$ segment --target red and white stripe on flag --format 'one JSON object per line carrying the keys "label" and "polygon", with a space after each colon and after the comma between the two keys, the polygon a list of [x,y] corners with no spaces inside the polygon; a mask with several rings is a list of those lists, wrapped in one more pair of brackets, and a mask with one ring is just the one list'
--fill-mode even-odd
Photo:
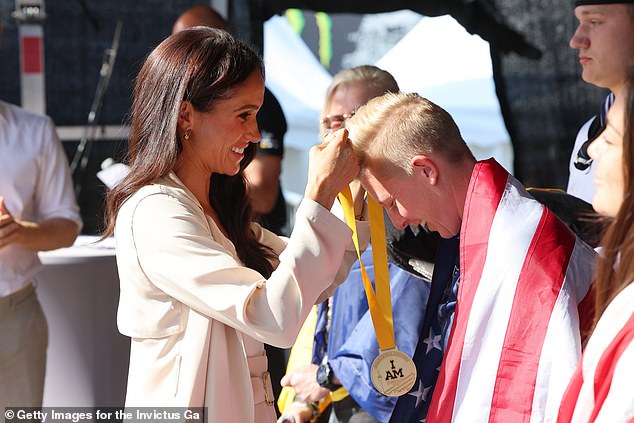
{"label": "red and white stripe on flag", "polygon": [[427,417],[427,422],[542,422],[556,418],[560,400],[581,355],[578,304],[587,293],[594,270],[594,251],[580,240],[550,211],[532,198],[520,183],[493,160],[476,163],[467,196],[460,238],[461,279],[457,305],[449,343]]}
{"label": "red and white stripe on flag", "polygon": [[629,284],[610,304],[602,316],[587,346],[580,364],[566,392],[559,413],[557,423],[620,422],[634,423],[634,383],[632,379],[634,372],[634,284]]}

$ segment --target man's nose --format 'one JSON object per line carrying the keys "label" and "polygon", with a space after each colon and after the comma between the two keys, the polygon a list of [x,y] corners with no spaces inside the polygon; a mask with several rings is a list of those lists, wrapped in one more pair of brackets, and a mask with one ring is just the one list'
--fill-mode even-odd
{"label": "man's nose", "polygon": [[580,24],[571,38],[569,42],[569,46],[574,49],[586,49],[589,45],[589,40]]}
{"label": "man's nose", "polygon": [[406,219],[403,218],[399,213],[392,211],[388,211],[388,215],[393,224],[396,229],[401,230],[405,229],[407,225]]}

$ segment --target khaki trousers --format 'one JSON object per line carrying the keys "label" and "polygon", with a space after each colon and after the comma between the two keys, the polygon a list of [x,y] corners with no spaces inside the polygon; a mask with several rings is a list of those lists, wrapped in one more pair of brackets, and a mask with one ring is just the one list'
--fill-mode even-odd
{"label": "khaki trousers", "polygon": [[4,417],[4,407],[41,407],[42,403],[46,360],[46,351],[48,340],[48,330],[46,320],[32,284],[27,287],[6,297],[0,298],[0,411]]}

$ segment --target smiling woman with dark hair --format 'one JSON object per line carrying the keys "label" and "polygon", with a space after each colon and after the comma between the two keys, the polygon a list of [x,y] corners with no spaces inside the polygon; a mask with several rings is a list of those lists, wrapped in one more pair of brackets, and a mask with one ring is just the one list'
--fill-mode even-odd
{"label": "smiling woman with dark hair", "polygon": [[260,135],[255,118],[264,97],[264,68],[260,57],[225,31],[199,27],[171,35],[149,55],[136,80],[132,110],[128,163],[132,172],[108,194],[105,235],[115,234],[121,290],[118,318],[119,331],[132,338],[126,406],[152,406],[207,407],[207,422],[273,422],[276,417],[263,342],[284,347],[291,346],[310,308],[337,278],[340,283],[355,257],[348,226],[329,212],[336,195],[359,172],[344,131],[332,135],[328,142],[313,148],[304,201],[298,209],[295,227],[289,239],[280,238],[253,222],[243,172],[252,158]]}
{"label": "smiling woman with dark hair", "polygon": [[596,190],[592,203],[595,210],[611,221],[602,241],[602,254],[595,283],[596,299],[595,310],[597,323],[575,374],[563,399],[558,422],[631,422],[634,416],[634,296],[634,184],[634,70],[630,68],[629,87],[617,94],[616,101],[608,112],[606,128],[590,146],[588,152],[596,164],[595,184]]}

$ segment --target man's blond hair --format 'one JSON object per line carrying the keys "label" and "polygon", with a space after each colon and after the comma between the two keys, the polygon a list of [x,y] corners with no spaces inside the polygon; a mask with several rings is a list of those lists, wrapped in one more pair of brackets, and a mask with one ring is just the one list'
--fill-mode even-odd
{"label": "man's blond hair", "polygon": [[460,135],[460,131],[449,113],[439,106],[415,93],[388,93],[371,100],[356,113],[346,124],[353,147],[360,160],[362,167],[367,167],[371,162],[386,161],[410,174],[412,173],[411,158],[420,154],[439,154],[453,163],[467,157],[474,157]]}

